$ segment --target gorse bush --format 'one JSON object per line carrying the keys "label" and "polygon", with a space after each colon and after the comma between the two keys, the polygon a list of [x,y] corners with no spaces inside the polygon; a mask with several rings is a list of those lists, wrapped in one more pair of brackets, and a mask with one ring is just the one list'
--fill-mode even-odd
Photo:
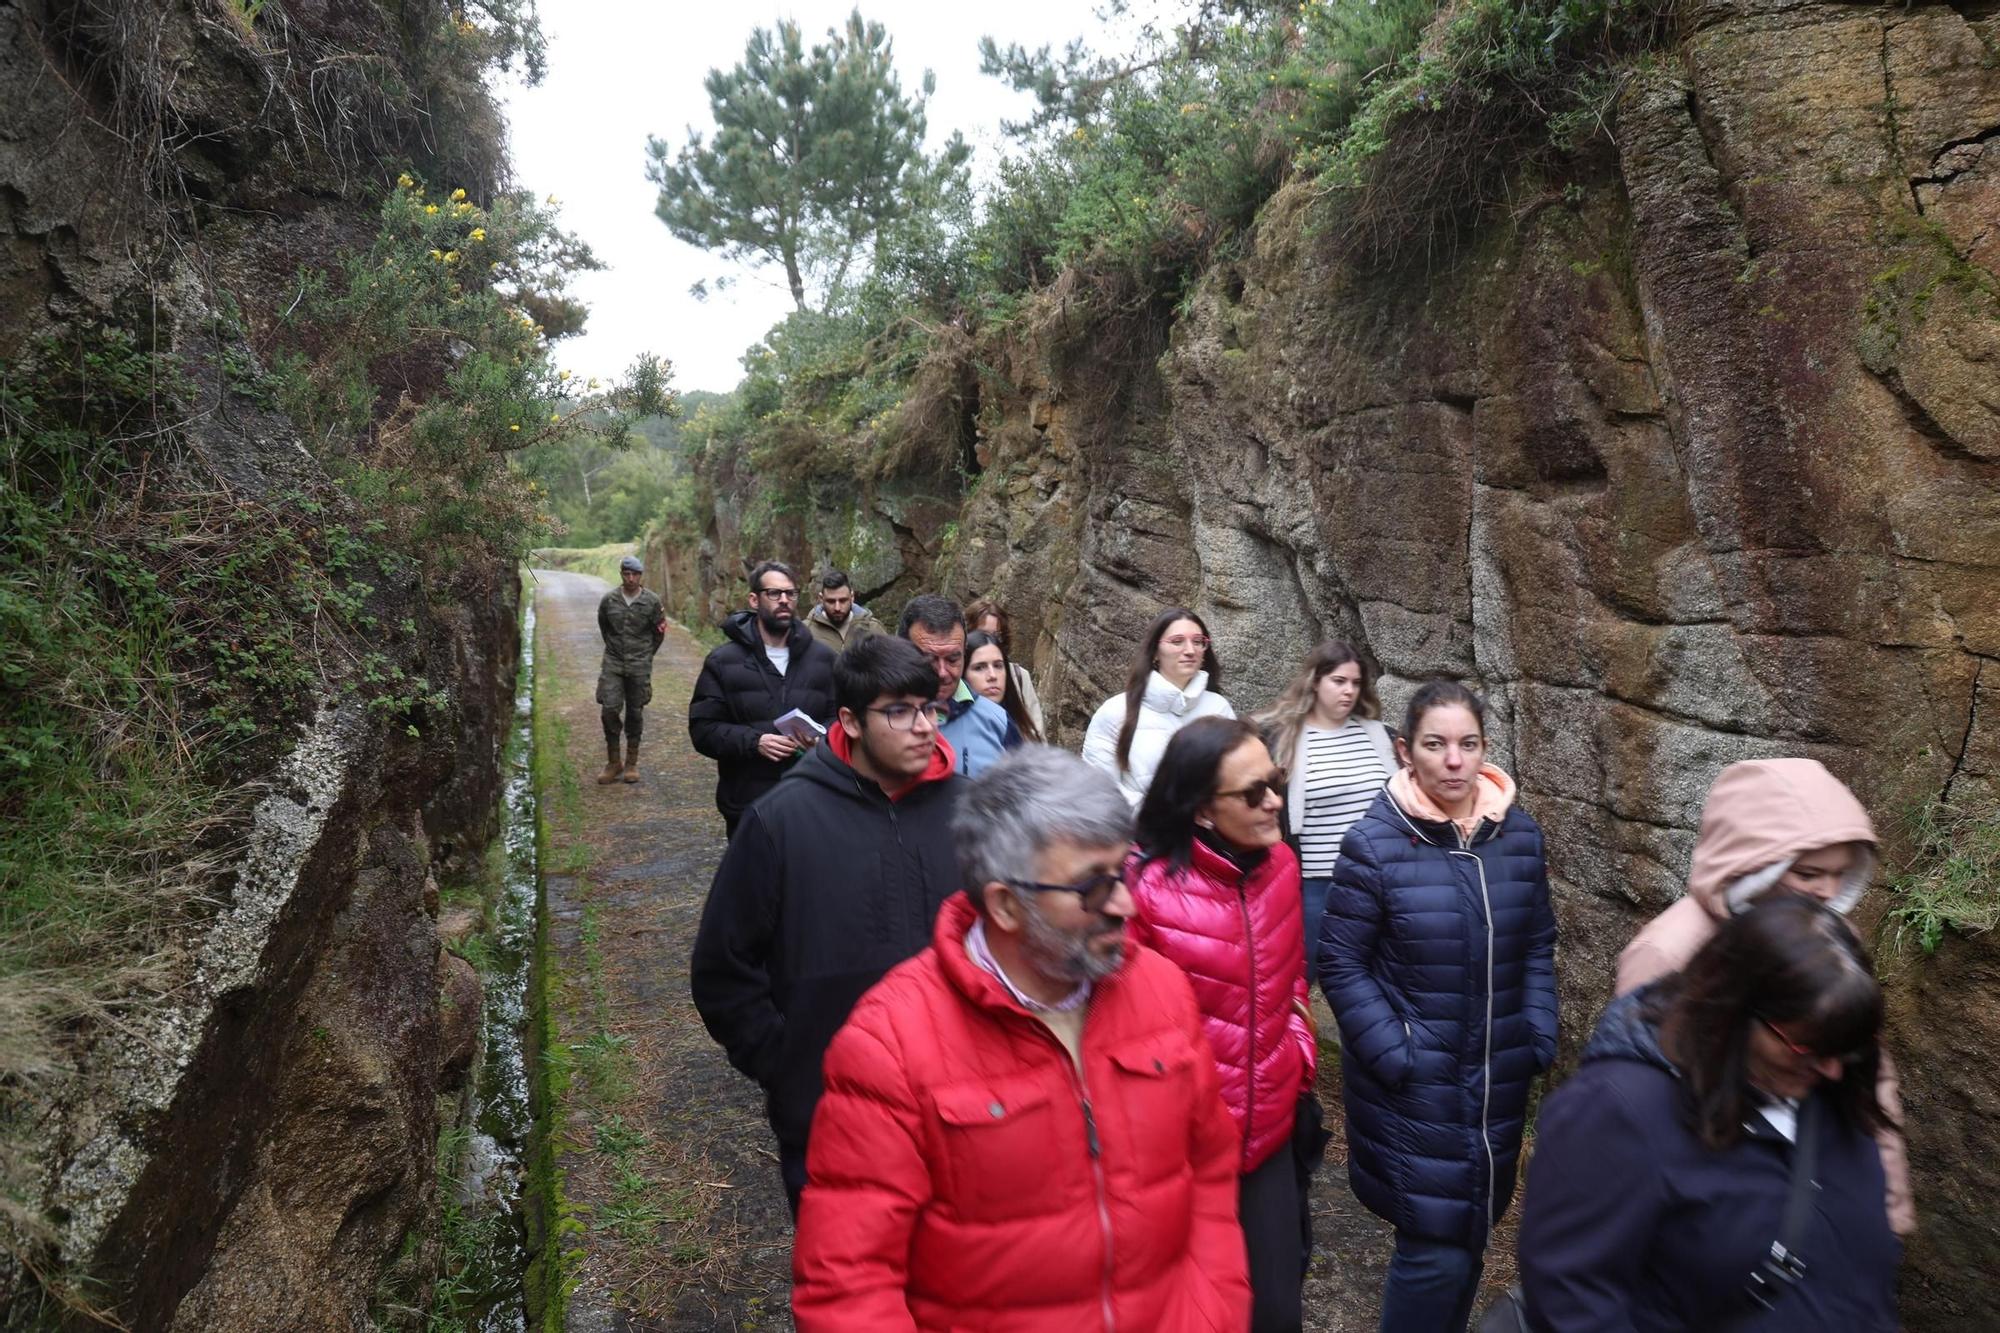
{"label": "gorse bush", "polygon": [[[506,195],[484,209],[459,188],[436,200],[407,173],[384,202],[375,243],[333,272],[302,272],[301,297],[281,331],[282,349],[274,359],[277,396],[347,491],[368,511],[382,516],[407,546],[447,559],[470,547],[519,555],[552,531],[537,479],[516,458],[580,436],[618,447],[628,443],[633,420],[675,410],[664,363],[643,357],[620,386],[580,380],[554,364],[549,338],[580,324],[580,314],[562,293],[568,274],[597,265],[586,249],[556,228],[551,207],[522,194]],[[549,329],[536,314],[570,327]]]}

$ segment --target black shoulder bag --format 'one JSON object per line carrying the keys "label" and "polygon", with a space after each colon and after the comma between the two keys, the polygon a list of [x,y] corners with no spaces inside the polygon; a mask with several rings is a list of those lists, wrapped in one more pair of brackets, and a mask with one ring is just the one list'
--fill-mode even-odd
{"label": "black shoulder bag", "polygon": [[[1789,1176],[1787,1199],[1779,1233],[1762,1262],[1746,1281],[1745,1296],[1755,1307],[1731,1318],[1721,1329],[1739,1326],[1772,1309],[1788,1288],[1803,1279],[1808,1267],[1799,1252],[1812,1212],[1812,1195],[1818,1187],[1815,1177],[1819,1115],[1818,1100],[1808,1096],[1798,1106],[1795,1146]],[[1480,1317],[1475,1333],[1535,1333],[1535,1326],[1528,1318],[1520,1284],[1516,1283]]]}

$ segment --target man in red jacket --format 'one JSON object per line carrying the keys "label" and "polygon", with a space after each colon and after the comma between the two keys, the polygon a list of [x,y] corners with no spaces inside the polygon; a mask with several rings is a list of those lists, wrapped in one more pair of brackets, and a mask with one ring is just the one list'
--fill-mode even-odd
{"label": "man in red jacket", "polygon": [[1129,841],[1130,807],[1113,782],[1064,751],[1029,745],[1006,757],[963,793],[951,825],[965,891],[940,909],[930,948],[894,969],[861,1000],[827,1052],[794,1254],[793,1316],[800,1333],[895,1333],[975,1327],[999,1333],[1103,1328],[1160,1333],[1240,1333],[1249,1326],[1250,1298],[1236,1204],[1237,1135],[1223,1103],[1191,990],[1179,968],[1125,938],[1133,905],[1119,873]]}

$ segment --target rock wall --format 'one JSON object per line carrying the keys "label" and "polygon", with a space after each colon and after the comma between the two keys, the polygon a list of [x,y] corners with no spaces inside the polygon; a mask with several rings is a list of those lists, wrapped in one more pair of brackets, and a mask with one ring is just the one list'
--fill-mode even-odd
{"label": "rock wall", "polygon": [[[1321,636],[1351,637],[1379,661],[1392,714],[1418,680],[1439,673],[1481,681],[1491,701],[1500,756],[1548,831],[1562,923],[1565,1030],[1573,1046],[1607,996],[1612,959],[1639,924],[1679,895],[1705,790],[1721,766],[1747,757],[1810,754],[1856,785],[1885,826],[1925,795],[2000,796],[2000,14],[1991,3],[1884,7],[1791,0],[1718,0],[1691,5],[1678,55],[1635,72],[1618,107],[1616,151],[1569,182],[1525,183],[1519,207],[1444,272],[1362,275],[1340,265],[1311,222],[1308,187],[1288,186],[1261,214],[1250,253],[1205,275],[1175,321],[1148,310],[1076,334],[1073,303],[983,349],[981,470],[956,514],[910,540],[942,555],[939,585],[1005,600],[1059,734],[1074,744],[1091,709],[1120,683],[1134,639],[1163,603],[1196,607],[1216,632],[1229,697],[1259,707]],[[1906,1312],[1911,1330],[1987,1327],[1992,1307],[1982,1274],[2000,1264],[2000,1166],[1979,1146],[2000,1132],[1992,978],[1998,953],[1991,936],[1955,939],[1899,976],[1893,1040],[1903,1063],[1923,1234],[1912,1250]],[[720,527],[709,535],[716,569],[747,556]],[[831,553],[807,528],[787,554],[808,563]]]}
{"label": "rock wall", "polygon": [[[399,1255],[433,1246],[439,1094],[465,1072],[452,1017],[479,1005],[438,945],[436,876],[482,843],[492,823],[515,676],[519,586],[511,566],[472,560],[442,585],[377,588],[370,609],[383,624],[413,627],[379,645],[391,666],[443,689],[449,715],[417,736],[349,696],[299,701],[305,722],[283,726],[286,753],[243,826],[229,833],[211,911],[190,922],[155,997],[77,1051],[39,1136],[33,1197],[8,1200],[59,1222],[56,1243],[33,1259],[86,1279],[85,1298],[140,1330],[349,1329],[360,1326],[383,1273]],[[445,5],[270,5],[254,26],[238,6],[187,0],[165,3],[0,1],[0,359],[11,359],[35,339],[95,326],[132,329],[187,377],[199,402],[147,479],[154,492],[229,493],[244,513],[271,515],[295,488],[332,493],[291,423],[222,369],[258,365],[260,337],[297,298],[297,272],[373,235],[377,192],[407,162],[489,188],[494,163],[473,161],[480,136],[375,95],[407,75],[408,33],[445,20]],[[27,1270],[0,1257],[0,1324],[32,1318],[39,1296]],[[354,521],[332,497],[326,521]]]}

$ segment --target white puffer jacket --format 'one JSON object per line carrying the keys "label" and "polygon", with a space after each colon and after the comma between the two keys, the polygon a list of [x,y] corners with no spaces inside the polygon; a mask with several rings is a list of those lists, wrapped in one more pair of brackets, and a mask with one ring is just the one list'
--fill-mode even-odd
{"label": "white puffer jacket", "polygon": [[1117,755],[1118,738],[1125,719],[1126,701],[1122,692],[1107,699],[1094,714],[1088,726],[1081,758],[1115,777],[1135,809],[1145,796],[1169,741],[1179,729],[1197,718],[1214,716],[1233,718],[1237,715],[1227,699],[1207,690],[1208,673],[1198,672],[1184,689],[1177,689],[1156,670],[1148,678],[1130,748],[1128,766],[1120,772]]}

